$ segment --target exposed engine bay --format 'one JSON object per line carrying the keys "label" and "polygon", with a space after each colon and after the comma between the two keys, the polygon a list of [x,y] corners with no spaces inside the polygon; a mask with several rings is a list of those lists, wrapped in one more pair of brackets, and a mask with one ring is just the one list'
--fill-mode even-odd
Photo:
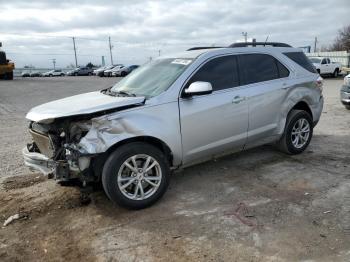
{"label": "exposed engine bay", "polygon": [[[39,171],[44,174],[59,181],[65,181],[78,180],[83,183],[94,182],[99,180],[102,170],[104,161],[106,157],[106,151],[120,139],[124,137],[135,135],[137,131],[126,124],[124,119],[117,114],[121,111],[144,105],[145,99],[142,97],[128,97],[124,96],[118,97],[107,96],[101,92],[93,92],[82,95],[84,107],[77,105],[73,107],[67,105],[73,104],[76,98],[68,98],[48,103],[37,107],[31,110],[26,117],[30,120],[29,129],[33,142],[27,145],[22,151],[26,165],[33,170]],[[95,111],[97,102],[90,103],[89,99],[95,99],[99,97],[99,110]],[[115,105],[111,108],[109,102],[114,102]],[[87,104],[94,108],[94,110],[90,109]]]}
{"label": "exposed engine bay", "polygon": [[74,178],[81,174],[86,176],[84,178],[90,180],[94,178],[93,171],[89,169],[91,160],[94,155],[90,154],[84,154],[79,150],[77,145],[83,136],[87,134],[91,120],[77,121],[72,121],[69,119],[59,119],[49,124],[31,122],[29,128],[33,139],[33,143],[27,145],[28,152],[36,152],[44,155],[51,160],[50,163],[52,170],[52,174],[48,174],[58,180],[65,180]]}

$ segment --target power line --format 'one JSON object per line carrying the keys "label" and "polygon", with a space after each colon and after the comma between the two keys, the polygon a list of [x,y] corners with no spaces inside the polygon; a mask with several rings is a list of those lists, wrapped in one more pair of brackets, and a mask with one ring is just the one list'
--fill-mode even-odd
{"label": "power line", "polygon": [[[6,52],[7,54],[22,55],[28,55],[49,56],[72,56],[75,54],[73,53],[32,53],[16,52]],[[82,54],[79,54],[79,56],[83,56],[96,57],[101,57],[101,55]]]}

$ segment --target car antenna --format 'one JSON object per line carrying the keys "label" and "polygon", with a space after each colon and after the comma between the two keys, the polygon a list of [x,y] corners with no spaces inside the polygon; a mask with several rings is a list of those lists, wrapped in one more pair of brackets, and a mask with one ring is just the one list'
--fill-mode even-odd
{"label": "car antenna", "polygon": [[268,40],[269,36],[269,34],[266,38],[264,45],[265,46]]}

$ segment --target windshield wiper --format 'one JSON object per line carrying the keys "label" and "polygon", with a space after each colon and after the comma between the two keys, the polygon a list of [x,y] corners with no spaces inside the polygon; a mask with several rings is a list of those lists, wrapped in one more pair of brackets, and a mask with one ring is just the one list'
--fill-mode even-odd
{"label": "windshield wiper", "polygon": [[110,91],[118,95],[127,96],[137,97],[136,96],[135,94],[124,91]]}
{"label": "windshield wiper", "polygon": [[121,96],[136,97],[136,94],[131,93],[124,91],[113,91],[111,86],[110,88],[108,88],[100,91],[103,93],[107,95],[114,96]]}

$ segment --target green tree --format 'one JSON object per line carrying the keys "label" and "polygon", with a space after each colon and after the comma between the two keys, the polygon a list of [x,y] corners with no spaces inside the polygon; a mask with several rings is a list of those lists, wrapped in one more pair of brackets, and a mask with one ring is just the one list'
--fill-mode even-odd
{"label": "green tree", "polygon": [[90,61],[86,66],[86,67],[91,68],[95,67],[95,65],[93,65]]}

